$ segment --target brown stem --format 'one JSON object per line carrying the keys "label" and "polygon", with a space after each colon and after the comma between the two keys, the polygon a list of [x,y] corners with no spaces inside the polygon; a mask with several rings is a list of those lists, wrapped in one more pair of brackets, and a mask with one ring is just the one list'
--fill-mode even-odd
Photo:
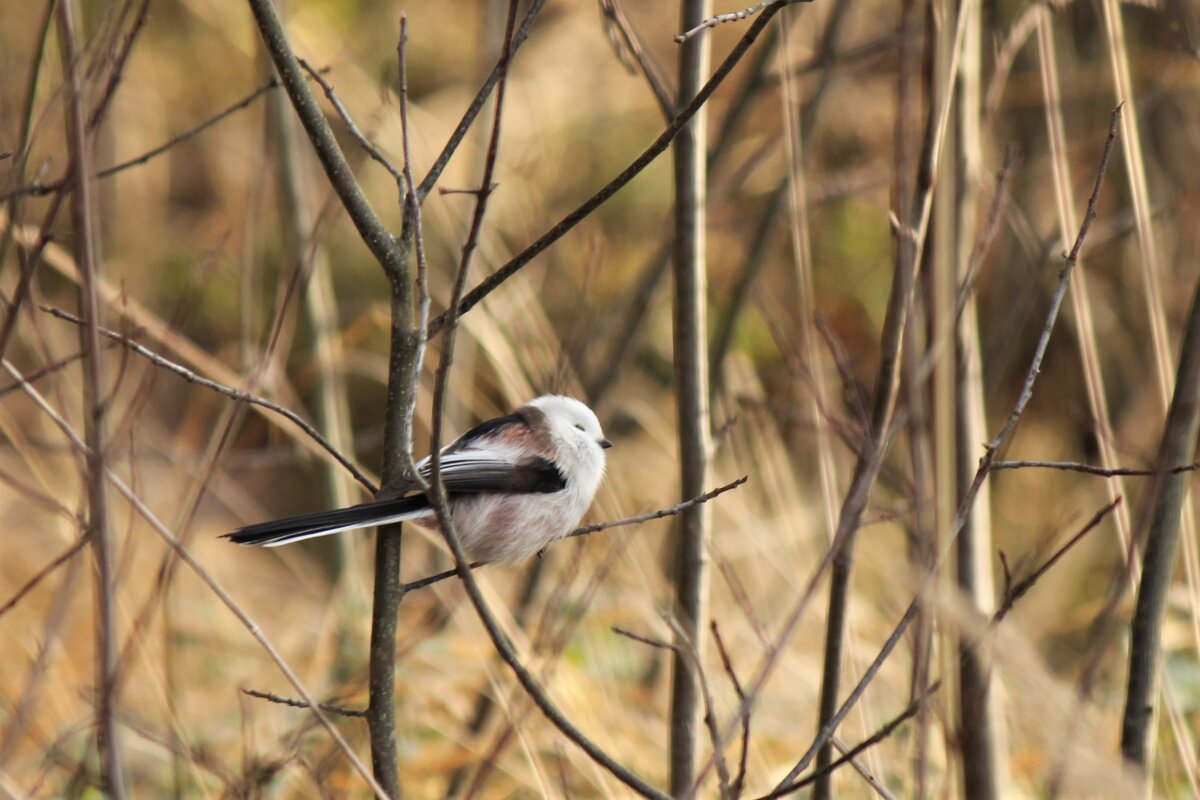
{"label": "brown stem", "polygon": [[[1182,509],[1191,477],[1188,473],[1163,470],[1155,479],[1150,497],[1142,575],[1132,622],[1126,698],[1122,722],[1121,751],[1126,760],[1148,770],[1151,765],[1150,737],[1157,691],[1167,593],[1174,569]],[[1199,283],[1194,295],[1180,354],[1174,393],[1159,447],[1157,462],[1163,468],[1195,458],[1197,434],[1200,429],[1200,287]]]}
{"label": "brown stem", "polygon": [[85,429],[88,507],[87,536],[91,543],[95,560],[96,712],[101,768],[101,782],[107,794],[120,800],[126,793],[117,723],[117,657],[114,606],[113,545],[110,535],[105,473],[105,394],[99,328],[99,303],[96,286],[100,266],[94,224],[96,209],[91,183],[92,142],[87,130],[84,109],[83,67],[79,55],[73,0],[62,0],[58,5],[58,23],[67,88],[67,124],[73,191],[71,206],[72,229],[74,233],[74,256],[80,273],[79,306],[89,323],[79,328],[81,349],[84,353],[82,394]]}
{"label": "brown stem", "polygon": [[[681,109],[655,141],[627,167],[607,184],[538,239],[503,265],[464,296],[458,305],[456,313],[459,317],[471,309],[541,253],[547,249],[631,181],[663,153],[687,123],[708,100],[754,43],[776,13],[787,5],[812,0],[774,0],[762,12],[690,103]],[[428,335],[435,335],[445,328],[449,319],[449,311],[431,321]]]}
{"label": "brown stem", "polygon": [[[687,498],[704,490],[711,456],[706,308],[706,213],[707,172],[706,168],[707,112],[702,106],[680,131],[673,144],[675,200],[673,258],[674,281],[673,336],[681,494]],[[703,654],[708,633],[704,624],[708,616],[708,546],[711,524],[706,505],[696,505],[681,513],[673,547],[674,616],[678,630],[673,654],[669,744],[670,792],[677,797],[690,790],[694,780],[704,697],[698,671],[692,668],[688,653]],[[677,107],[686,107],[700,91],[710,58],[709,37],[689,38],[679,50]],[[680,28],[687,31],[711,15],[711,0],[682,0]],[[718,749],[713,752],[719,770],[723,762]],[[727,775],[722,774],[722,784],[728,786]]]}

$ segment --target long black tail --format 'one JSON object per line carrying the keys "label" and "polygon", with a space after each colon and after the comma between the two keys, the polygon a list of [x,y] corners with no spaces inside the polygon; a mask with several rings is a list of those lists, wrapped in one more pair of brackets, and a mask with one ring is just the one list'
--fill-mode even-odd
{"label": "long black tail", "polygon": [[347,508],[301,515],[242,527],[224,537],[240,545],[278,546],[305,539],[404,520],[423,515],[430,507],[426,498],[422,495],[369,502]]}

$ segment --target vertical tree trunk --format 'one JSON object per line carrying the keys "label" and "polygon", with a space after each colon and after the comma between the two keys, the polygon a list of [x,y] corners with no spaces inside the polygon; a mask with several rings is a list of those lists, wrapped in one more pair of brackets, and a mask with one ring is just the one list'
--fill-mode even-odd
{"label": "vertical tree trunk", "polygon": [[[675,216],[674,265],[674,349],[681,483],[681,496],[687,498],[704,493],[711,447],[708,405],[708,359],[706,333],[705,209],[706,194],[706,109],[700,109],[674,142]],[[702,654],[707,610],[707,541],[710,528],[706,504],[697,504],[680,515],[675,551],[676,616],[690,642],[680,644]],[[701,703],[696,677],[689,667],[685,653],[678,649],[673,658],[670,742],[670,791],[675,797],[688,793],[694,781]],[[708,73],[709,36],[703,35],[690,38],[680,46],[678,108],[693,100]],[[711,14],[711,0],[682,0],[680,30],[689,30]]]}
{"label": "vertical tree trunk", "polygon": [[[952,138],[956,176],[955,197],[956,211],[955,262],[948,278],[949,312],[957,312],[956,290],[962,279],[978,237],[977,181],[982,171],[981,97],[982,17],[979,4],[959,5],[960,13],[971,14],[966,23],[957,86],[957,124]],[[976,443],[986,438],[977,321],[972,301],[957,322],[952,316],[939,323],[953,330],[953,407],[946,412],[953,416],[952,444],[944,451],[948,462],[943,489],[948,496],[938,519],[950,520],[971,484]],[[963,797],[994,800],[1000,796],[1001,777],[997,757],[1001,735],[995,720],[990,662],[981,649],[961,637],[959,643],[959,737]],[[990,484],[985,484],[967,515],[956,545],[956,579],[963,597],[985,616],[994,611],[994,594],[990,573]]]}
{"label": "vertical tree trunk", "polygon": [[1163,620],[1166,608],[1166,597],[1174,569],[1179,533],[1191,472],[1167,472],[1173,467],[1191,462],[1195,456],[1197,435],[1200,430],[1200,287],[1198,283],[1192,303],[1176,376],[1175,389],[1158,452],[1156,477],[1146,516],[1149,520],[1142,575],[1132,622],[1126,704],[1123,715],[1121,750],[1126,760],[1148,770],[1152,762],[1152,737],[1155,696],[1157,692]]}

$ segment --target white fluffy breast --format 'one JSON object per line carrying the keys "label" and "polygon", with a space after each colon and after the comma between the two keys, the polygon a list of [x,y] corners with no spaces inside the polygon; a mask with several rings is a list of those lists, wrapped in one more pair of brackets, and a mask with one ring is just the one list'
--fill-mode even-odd
{"label": "white fluffy breast", "polygon": [[[502,493],[480,494],[455,498],[453,502],[452,515],[456,531],[468,558],[474,561],[511,561],[523,559],[533,555],[576,528],[591,501],[568,489],[559,492],[546,494],[512,494]],[[436,522],[432,515],[415,521],[425,526],[436,528]]]}

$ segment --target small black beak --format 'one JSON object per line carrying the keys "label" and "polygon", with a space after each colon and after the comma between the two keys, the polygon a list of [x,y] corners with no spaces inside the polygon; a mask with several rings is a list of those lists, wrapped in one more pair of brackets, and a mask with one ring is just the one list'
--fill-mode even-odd
{"label": "small black beak", "polygon": [[602,449],[610,449],[613,445],[611,441],[607,439],[601,439],[598,443]]}

